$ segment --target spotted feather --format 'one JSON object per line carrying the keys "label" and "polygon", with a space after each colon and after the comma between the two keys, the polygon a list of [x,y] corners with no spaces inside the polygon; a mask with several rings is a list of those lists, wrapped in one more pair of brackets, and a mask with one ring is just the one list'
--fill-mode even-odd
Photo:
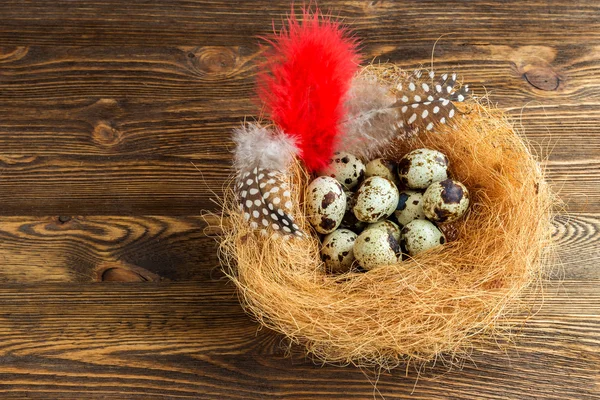
{"label": "spotted feather", "polygon": [[303,232],[295,222],[292,213],[293,206],[288,183],[284,180],[284,174],[280,171],[266,169],[255,166],[254,168],[241,172],[238,177],[237,192],[240,203],[240,210],[243,214],[244,220],[255,230],[259,230],[261,234],[268,235],[269,231],[273,231],[286,237],[290,235],[303,236]]}
{"label": "spotted feather", "polygon": [[467,84],[456,89],[457,78],[456,74],[445,74],[435,80],[435,73],[431,70],[427,75],[430,79],[421,79],[423,71],[418,69],[405,83],[396,86],[396,102],[391,106],[400,110],[398,123],[398,128],[405,130],[423,130],[430,131],[438,124],[449,124],[453,126],[452,121],[459,112],[454,103],[463,101],[471,95]]}

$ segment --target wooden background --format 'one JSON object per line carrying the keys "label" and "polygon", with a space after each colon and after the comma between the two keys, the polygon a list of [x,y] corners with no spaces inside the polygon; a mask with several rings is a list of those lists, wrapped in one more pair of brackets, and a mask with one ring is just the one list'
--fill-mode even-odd
{"label": "wooden background", "polygon": [[566,204],[570,215],[555,219],[555,233],[562,262],[539,313],[524,326],[517,348],[476,353],[462,371],[448,372],[441,366],[423,372],[417,384],[414,370],[383,373],[374,391],[372,371],[316,366],[299,355],[285,359],[280,336],[261,329],[241,311],[233,289],[219,271],[215,242],[199,217],[201,210],[216,210],[210,199],[220,195],[231,164],[230,129],[255,111],[250,98],[258,50],[256,35],[269,33],[290,8],[288,1],[116,0],[2,0],[0,14],[0,398],[163,399],[372,399],[600,399],[600,5],[597,0],[555,1],[321,1],[321,6],[342,17],[363,41],[365,55],[411,68],[429,63],[434,42],[441,37],[435,52],[436,70],[460,72],[478,93],[488,92],[492,101],[518,118],[526,135],[547,159],[549,179]]}

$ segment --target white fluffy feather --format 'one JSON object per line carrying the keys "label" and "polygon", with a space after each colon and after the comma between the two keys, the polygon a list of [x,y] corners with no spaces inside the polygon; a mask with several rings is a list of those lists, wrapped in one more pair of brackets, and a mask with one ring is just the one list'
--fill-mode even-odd
{"label": "white fluffy feather", "polygon": [[236,148],[234,158],[234,165],[237,171],[246,171],[258,166],[262,168],[272,170],[285,171],[294,158],[298,153],[298,149],[293,138],[285,134],[279,130],[273,130],[263,127],[256,123],[247,123],[233,130],[233,140],[236,144]]}

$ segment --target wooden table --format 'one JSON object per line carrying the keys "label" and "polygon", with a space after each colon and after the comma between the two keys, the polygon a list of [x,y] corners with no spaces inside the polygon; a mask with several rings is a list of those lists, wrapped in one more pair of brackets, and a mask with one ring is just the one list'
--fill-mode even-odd
{"label": "wooden table", "polygon": [[492,101],[515,117],[532,144],[546,158],[547,175],[570,213],[556,218],[555,231],[562,262],[546,292],[545,304],[523,328],[516,347],[475,353],[462,371],[447,372],[442,365],[422,372],[398,370],[382,374],[374,390],[373,371],[315,365],[298,353],[286,359],[280,336],[261,329],[240,309],[233,289],[219,270],[215,243],[199,216],[202,210],[217,210],[211,200],[221,196],[223,182],[231,171],[231,129],[256,112],[251,100],[259,34],[267,34],[291,8],[287,1],[117,0],[89,1],[49,0],[3,0],[0,16],[0,398],[159,399],[334,399],[585,399],[600,398],[600,6],[597,1],[321,1],[321,6],[344,18],[363,42],[365,56],[411,68],[429,64],[435,40],[435,69],[460,73],[479,95],[487,91]]}

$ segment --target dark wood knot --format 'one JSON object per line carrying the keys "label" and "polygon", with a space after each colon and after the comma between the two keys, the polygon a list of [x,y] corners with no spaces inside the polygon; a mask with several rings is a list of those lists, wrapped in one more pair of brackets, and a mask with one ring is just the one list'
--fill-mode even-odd
{"label": "dark wood knot", "polygon": [[120,260],[108,261],[101,264],[96,267],[96,281],[105,282],[154,282],[164,280],[162,277],[143,268]]}
{"label": "dark wood knot", "polygon": [[206,78],[211,79],[221,79],[222,77],[237,73],[242,64],[240,60],[242,56],[238,48],[234,47],[214,46],[205,46],[187,50],[188,61],[193,67],[197,71]]}
{"label": "dark wood knot", "polygon": [[101,280],[104,282],[144,282],[147,280],[139,274],[133,271],[117,267],[113,267],[105,270],[102,274]]}
{"label": "dark wood knot", "polygon": [[29,47],[19,46],[0,46],[0,58],[3,62],[12,61],[16,61],[26,56],[29,50]]}
{"label": "dark wood knot", "polygon": [[92,135],[94,141],[98,144],[102,146],[109,147],[115,146],[121,142],[121,135],[120,131],[113,126],[107,121],[99,121],[94,128]]}
{"label": "dark wood knot", "polygon": [[58,217],[58,221],[60,224],[64,224],[70,221],[71,221],[72,217],[63,215]]}
{"label": "dark wood knot", "polygon": [[546,91],[553,91],[558,89],[560,83],[560,79],[558,75],[553,71],[549,68],[540,67],[536,67],[528,70],[524,75],[525,79],[533,86],[538,89]]}
{"label": "dark wood knot", "polygon": [[209,73],[225,73],[235,68],[237,56],[231,48],[215,47],[204,47],[200,52],[196,54],[199,59],[199,67]]}

